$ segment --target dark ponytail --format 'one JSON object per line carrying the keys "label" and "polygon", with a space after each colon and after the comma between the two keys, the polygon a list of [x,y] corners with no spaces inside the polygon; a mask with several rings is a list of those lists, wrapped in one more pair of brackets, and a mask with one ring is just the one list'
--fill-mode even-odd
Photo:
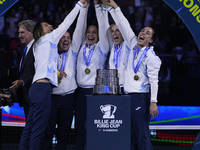
{"label": "dark ponytail", "polygon": [[43,22],[38,22],[35,26],[33,30],[33,36],[35,41],[34,42],[34,46],[38,40],[43,36],[43,29],[41,23]]}

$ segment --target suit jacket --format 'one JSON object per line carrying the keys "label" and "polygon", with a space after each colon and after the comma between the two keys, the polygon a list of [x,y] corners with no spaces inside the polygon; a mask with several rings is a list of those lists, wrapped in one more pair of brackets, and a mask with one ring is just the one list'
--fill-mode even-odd
{"label": "suit jacket", "polygon": [[[21,74],[21,78],[25,83],[23,87],[18,90],[18,98],[19,104],[22,108],[23,104],[23,101],[25,101],[29,104],[30,104],[29,99],[29,89],[32,83],[33,77],[35,73],[34,63],[35,61],[33,53],[33,43],[27,54],[25,57],[22,68]],[[22,55],[23,57],[23,52]]]}

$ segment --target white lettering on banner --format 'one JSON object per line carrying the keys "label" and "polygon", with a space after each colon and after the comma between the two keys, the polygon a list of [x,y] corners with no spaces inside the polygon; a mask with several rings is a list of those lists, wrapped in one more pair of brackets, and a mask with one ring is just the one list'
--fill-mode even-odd
{"label": "white lettering on banner", "polygon": [[118,132],[118,129],[103,129],[103,132]]}
{"label": "white lettering on banner", "polygon": [[122,120],[109,120],[111,121],[107,120],[101,120],[95,119],[94,122],[95,125],[96,123],[97,128],[119,128],[120,126],[121,124],[122,126]]}

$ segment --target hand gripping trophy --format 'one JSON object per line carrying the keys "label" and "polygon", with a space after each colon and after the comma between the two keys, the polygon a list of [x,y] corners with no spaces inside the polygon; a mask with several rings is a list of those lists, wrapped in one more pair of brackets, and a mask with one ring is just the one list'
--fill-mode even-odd
{"label": "hand gripping trophy", "polygon": [[107,3],[105,2],[109,2],[109,0],[100,0],[103,5],[104,8],[109,8],[109,6],[105,4]]}

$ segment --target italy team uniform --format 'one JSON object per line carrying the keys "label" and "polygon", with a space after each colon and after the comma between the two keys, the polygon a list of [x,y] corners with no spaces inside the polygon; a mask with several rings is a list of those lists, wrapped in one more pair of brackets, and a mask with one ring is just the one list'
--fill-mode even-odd
{"label": "italy team uniform", "polygon": [[[64,71],[67,75],[68,76],[62,78],[60,84],[59,82],[58,87],[53,88],[53,90],[51,98],[51,111],[47,128],[42,146],[44,150],[52,149],[52,139],[55,132],[55,128],[56,124],[58,125],[57,132],[57,149],[60,150],[66,149],[67,145],[67,141],[71,127],[72,119],[73,119],[73,115],[75,100],[75,95],[74,93],[77,87],[76,78],[75,80],[76,66],[76,61],[78,54],[79,49],[83,39],[82,38],[85,33],[84,33],[86,26],[85,22],[85,18],[87,18],[87,13],[88,9],[86,8],[81,8],[76,27],[73,36],[72,42],[68,50],[67,51],[63,51],[58,55],[57,62],[57,67],[58,71]],[[84,24],[81,27],[80,24]]]}
{"label": "italy team uniform", "polygon": [[84,147],[86,140],[85,136],[86,134],[85,128],[86,118],[86,102],[87,98],[86,95],[92,95],[93,91],[93,86],[95,85],[96,71],[98,69],[103,69],[104,67],[107,56],[107,54],[109,51],[109,44],[107,38],[106,33],[110,25],[106,24],[108,18],[106,10],[102,10],[101,5],[95,5],[95,9],[98,23],[99,27],[99,40],[96,44],[92,45],[88,45],[86,41],[84,41],[80,49],[77,60],[77,75],[76,73],[78,86],[76,93],[75,114],[75,119],[76,139],[76,150],[80,150],[84,149]]}
{"label": "italy team uniform", "polygon": [[[129,24],[125,17],[124,17],[122,13],[116,13],[117,9],[120,11],[120,8],[118,8],[114,10],[112,7],[108,8],[108,9],[112,17],[119,29],[124,39],[124,41],[119,45],[117,45],[113,44],[113,46],[111,50],[109,61],[109,68],[112,69],[117,69],[118,71],[119,83],[122,88],[123,86],[125,76],[124,76],[127,65],[128,60],[131,49],[130,48],[130,44],[133,40],[135,41],[137,40],[136,37]],[[123,24],[119,24],[121,20],[125,22]],[[128,34],[128,38],[124,37],[124,34]],[[124,93],[124,92],[123,88],[122,89],[122,93]],[[126,30],[123,29],[125,28]]]}
{"label": "italy team uniform", "polygon": [[124,73],[127,65],[129,53],[130,53],[130,49],[126,43],[124,40],[120,45],[121,46],[113,44],[113,48],[111,49],[109,61],[109,69],[116,69],[118,70],[119,84],[122,88],[124,81]]}
{"label": "italy team uniform", "polygon": [[[33,83],[30,88],[29,92],[30,102],[30,110],[26,124],[21,139],[20,146],[20,150],[28,149],[32,150],[36,150],[41,148],[41,139],[46,129],[50,113],[51,107],[51,100],[52,86],[58,86],[57,67],[57,45],[60,39],[73,22],[77,15],[83,4],[78,2],[74,8],[59,26],[59,27],[54,30],[50,33],[44,35],[35,43],[33,51],[35,59],[35,74],[33,79]],[[43,82],[35,82],[41,79],[48,79],[51,84]]]}
{"label": "italy team uniform", "polygon": [[[157,102],[158,80],[158,74],[160,67],[161,63],[160,59],[156,56],[153,50],[153,47],[148,48],[149,47],[143,47],[139,52],[137,57],[134,57],[134,52],[138,49],[136,48],[132,51],[131,51],[128,62],[127,69],[125,73],[125,79],[124,88],[125,92],[131,95],[131,112],[132,130],[132,134],[131,132],[132,138],[132,149],[136,145],[141,148],[144,149],[152,149],[152,145],[151,144],[149,131],[150,113],[149,109],[150,107],[150,102]],[[133,68],[133,63],[134,61],[134,66],[135,68],[137,64],[146,48],[147,48],[149,49],[144,57],[140,66],[136,74],[134,71]],[[151,94],[148,93],[151,88]]]}
{"label": "italy team uniform", "polygon": [[124,91],[131,96],[131,149],[134,150],[134,149],[151,150],[152,148],[149,131],[150,114],[149,110],[150,106],[150,102],[157,102],[158,80],[158,73],[160,68],[161,62],[159,58],[155,54],[152,46],[144,47],[140,49],[136,47],[137,43],[137,39],[132,32],[130,32],[131,29],[127,20],[122,13],[119,7],[115,9],[110,7],[109,11],[115,15],[115,20],[116,24],[120,30],[124,39],[127,43],[131,49],[128,60],[127,67],[125,71],[124,80]]}

